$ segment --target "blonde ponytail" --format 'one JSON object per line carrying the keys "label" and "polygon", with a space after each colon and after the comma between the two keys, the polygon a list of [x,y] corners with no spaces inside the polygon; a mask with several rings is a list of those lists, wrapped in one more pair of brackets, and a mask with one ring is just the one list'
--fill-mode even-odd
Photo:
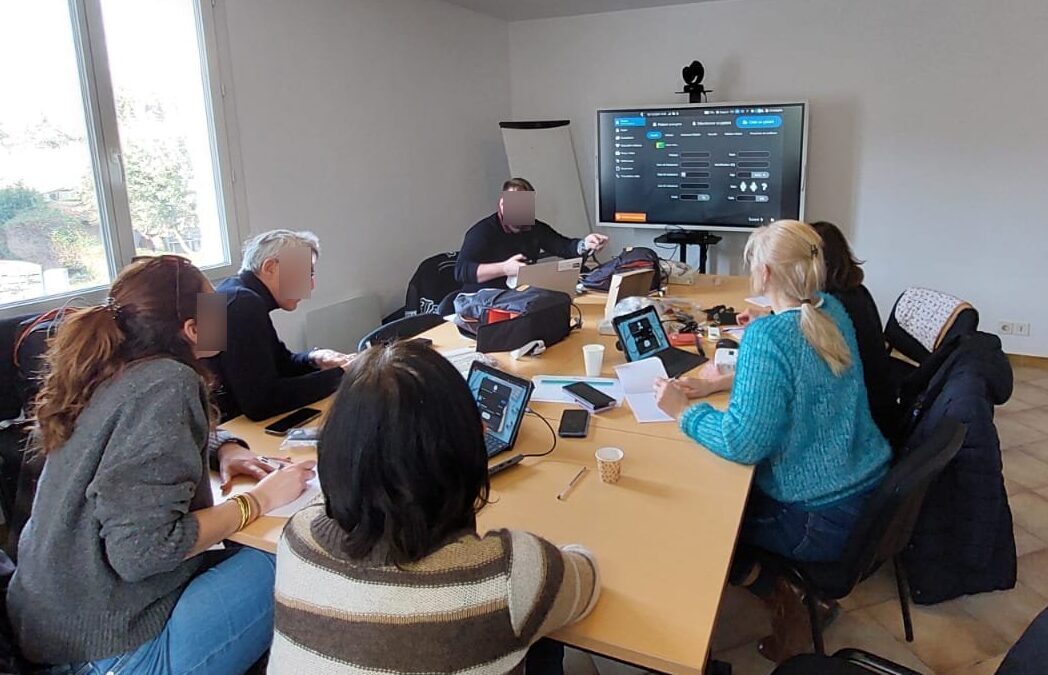
{"label": "blonde ponytail", "polygon": [[768,284],[786,298],[800,302],[800,328],[806,340],[836,375],[842,374],[852,363],[851,351],[842,333],[830,317],[813,303],[817,292],[822,289],[826,274],[821,238],[811,226],[798,221],[778,221],[754,231],[746,245],[744,256],[751,269],[754,290],[761,294],[768,292],[764,280],[765,270]]}
{"label": "blonde ponytail", "polygon": [[850,350],[842,334],[834,322],[822,311],[807,301],[801,305],[800,314],[800,328],[806,340],[830,368],[834,375],[841,375],[851,364],[851,355]]}

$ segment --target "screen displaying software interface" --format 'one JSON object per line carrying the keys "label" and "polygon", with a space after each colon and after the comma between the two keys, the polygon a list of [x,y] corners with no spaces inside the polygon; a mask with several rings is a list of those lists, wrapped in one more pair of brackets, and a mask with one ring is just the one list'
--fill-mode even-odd
{"label": "screen displaying software interface", "polygon": [[527,392],[526,388],[486,372],[475,370],[470,376],[469,387],[478,405],[487,433],[508,444],[512,438],[514,428],[524,411],[526,404]]}
{"label": "screen displaying software interface", "polygon": [[601,222],[628,224],[664,224],[757,227],[781,218],[798,218],[800,211],[805,106],[801,104],[778,105],[678,107],[660,109],[606,110],[598,112],[599,215]]}
{"label": "screen displaying software interface", "polygon": [[629,361],[635,361],[650,357],[670,346],[665,332],[660,324],[657,313],[653,310],[623,323],[618,326],[619,337]]}

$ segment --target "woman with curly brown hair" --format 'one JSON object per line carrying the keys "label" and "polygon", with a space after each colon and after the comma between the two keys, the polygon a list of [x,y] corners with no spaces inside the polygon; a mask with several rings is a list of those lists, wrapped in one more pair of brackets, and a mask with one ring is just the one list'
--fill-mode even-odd
{"label": "woman with curly brown hair", "polygon": [[231,440],[213,432],[205,372],[198,359],[209,354],[200,348],[199,298],[214,291],[205,276],[188,261],[175,255],[136,261],[117,277],[106,304],[78,312],[62,325],[49,348],[49,371],[36,405],[36,442],[46,457],[32,515],[21,536],[18,567],[9,589],[8,608],[25,656],[57,673],[242,673],[267,650],[272,632],[274,561],[271,555],[253,550],[203,553],[259,516],[298,497],[313,474],[313,463],[296,464],[268,474],[248,493],[214,506],[208,475],[208,451],[218,454],[225,473],[230,473],[229,456],[239,460],[239,472],[252,474],[259,469],[237,451],[218,453]]}

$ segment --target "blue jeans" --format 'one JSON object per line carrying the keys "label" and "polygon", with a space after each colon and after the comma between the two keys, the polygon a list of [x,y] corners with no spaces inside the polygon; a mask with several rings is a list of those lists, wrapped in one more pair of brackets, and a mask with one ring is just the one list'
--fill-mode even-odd
{"label": "blue jeans", "polygon": [[199,575],[186,586],[162,632],[155,638],[131,652],[93,662],[51,668],[50,675],[163,675],[202,674],[226,675],[243,673],[262,656],[271,644],[273,627],[275,556],[253,549],[245,548]]}
{"label": "blue jeans", "polygon": [[852,496],[816,510],[806,510],[799,506],[777,502],[755,487],[747,503],[740,538],[743,543],[798,561],[832,561],[839,560],[851,531],[860,516],[871,491]]}

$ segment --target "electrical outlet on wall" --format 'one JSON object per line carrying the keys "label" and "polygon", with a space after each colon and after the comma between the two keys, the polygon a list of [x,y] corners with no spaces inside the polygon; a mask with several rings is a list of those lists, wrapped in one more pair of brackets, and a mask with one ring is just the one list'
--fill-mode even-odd
{"label": "electrical outlet on wall", "polygon": [[997,323],[997,332],[1001,335],[1006,335],[1028,337],[1030,334],[1030,324],[1027,322],[1011,322],[1001,321]]}

